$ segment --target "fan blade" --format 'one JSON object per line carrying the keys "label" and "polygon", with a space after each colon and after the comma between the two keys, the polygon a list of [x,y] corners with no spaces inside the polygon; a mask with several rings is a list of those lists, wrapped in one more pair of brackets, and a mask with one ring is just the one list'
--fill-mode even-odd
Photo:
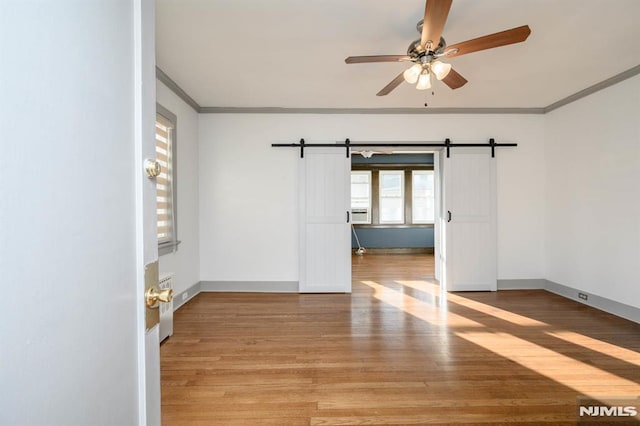
{"label": "fan blade", "polygon": [[406,55],[379,55],[375,56],[350,56],[345,59],[345,63],[349,64],[358,63],[386,62],[396,62],[407,61],[411,60],[411,57]]}
{"label": "fan blade", "polygon": [[456,89],[461,87],[467,83],[467,80],[458,73],[452,68],[445,78],[441,80],[452,89]]}
{"label": "fan blade", "polygon": [[381,90],[377,93],[377,96],[384,96],[388,94],[401,84],[404,80],[404,78],[403,73],[401,73],[393,80]]}
{"label": "fan blade", "polygon": [[436,50],[440,42],[440,38],[446,22],[452,2],[452,0],[427,0],[426,2],[421,39],[421,45],[424,49],[428,41],[433,41],[430,50]]}
{"label": "fan blade", "polygon": [[528,25],[523,26],[488,35],[456,44],[447,46],[447,50],[455,48],[459,50],[446,56],[449,58],[488,49],[494,48],[525,41],[531,33],[531,31]]}

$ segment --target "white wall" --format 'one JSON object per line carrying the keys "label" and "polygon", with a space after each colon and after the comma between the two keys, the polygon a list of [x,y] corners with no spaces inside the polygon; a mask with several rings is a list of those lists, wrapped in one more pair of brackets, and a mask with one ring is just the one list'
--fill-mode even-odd
{"label": "white wall", "polygon": [[200,149],[200,279],[204,281],[298,281],[298,225],[297,172],[299,151],[289,148],[271,148],[272,142],[296,142],[303,137],[308,142],[353,140],[386,141],[403,140],[442,141],[448,137],[455,141],[487,141],[491,136],[499,142],[514,141],[519,147],[497,149],[498,171],[498,273],[499,279],[544,278],[544,166],[544,117],[533,115],[372,115],[240,114],[201,114],[199,127]]}
{"label": "white wall", "polygon": [[640,75],[549,113],[546,117],[546,165],[547,171],[546,206],[547,278],[554,282],[640,308],[640,160]]}
{"label": "white wall", "polygon": [[177,222],[178,238],[181,242],[176,252],[160,256],[159,261],[159,272],[175,272],[174,291],[177,295],[200,281],[199,274],[199,229],[198,152],[198,113],[194,110],[161,82],[157,79],[157,102],[177,116]]}
{"label": "white wall", "polygon": [[135,173],[143,173],[139,164],[134,163],[134,1],[2,1],[0,17],[0,172],[0,266],[3,297],[0,333],[0,425],[130,425],[138,423],[138,368],[137,313],[142,302],[137,298]]}

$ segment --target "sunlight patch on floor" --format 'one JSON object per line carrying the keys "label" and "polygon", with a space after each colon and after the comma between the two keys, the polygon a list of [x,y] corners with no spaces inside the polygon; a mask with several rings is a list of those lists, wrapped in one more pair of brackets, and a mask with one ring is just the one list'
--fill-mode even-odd
{"label": "sunlight patch on floor", "polygon": [[462,332],[454,332],[455,335],[507,359],[514,361],[522,366],[538,373],[559,383],[574,389],[580,393],[591,397],[606,396],[611,396],[612,392],[619,396],[637,396],[640,392],[640,384],[620,377],[614,374],[593,366],[507,333],[492,333],[481,331],[466,331]]}
{"label": "sunlight patch on floor", "polygon": [[[640,392],[640,384],[624,378],[605,370],[508,333],[501,332],[495,333],[485,331],[487,326],[458,314],[451,312],[447,309],[447,301],[523,327],[551,327],[546,323],[450,293],[442,300],[439,285],[419,280],[397,280],[395,283],[420,291],[426,296],[430,296],[441,301],[442,305],[430,303],[373,281],[362,281],[363,284],[373,289],[375,298],[413,316],[431,324],[465,328],[465,331],[454,331],[452,334],[548,378],[556,382],[571,388],[583,395],[594,397],[602,397],[611,396],[613,391],[617,396],[637,396]],[[640,353],[576,333],[562,330],[557,331],[539,330],[544,334],[604,354],[633,365],[640,365]]]}
{"label": "sunlight patch on floor", "polygon": [[[526,326],[549,326],[546,323],[524,316],[473,300],[451,293],[446,296],[450,302],[454,302],[458,305],[466,307],[517,325]],[[396,280],[397,283],[408,287],[434,295],[440,295],[441,289],[439,285],[424,281],[414,281]]]}
{"label": "sunlight patch on floor", "polygon": [[606,355],[640,367],[640,353],[635,351],[577,333],[569,331],[545,331],[546,334],[573,344],[578,345],[587,349],[601,353]]}
{"label": "sunlight patch on floor", "polygon": [[375,298],[381,301],[397,308],[409,314],[434,325],[446,325],[456,327],[484,327],[484,325],[460,315],[455,314],[447,311],[446,304],[443,306],[435,306],[420,300],[416,298],[372,281],[362,281],[363,284],[373,289]]}
{"label": "sunlight patch on floor", "polygon": [[449,293],[448,298],[450,301],[462,306],[464,306],[491,316],[511,323],[517,325],[530,327],[533,326],[548,326],[548,324],[531,318],[508,311],[489,305],[469,299],[464,297]]}

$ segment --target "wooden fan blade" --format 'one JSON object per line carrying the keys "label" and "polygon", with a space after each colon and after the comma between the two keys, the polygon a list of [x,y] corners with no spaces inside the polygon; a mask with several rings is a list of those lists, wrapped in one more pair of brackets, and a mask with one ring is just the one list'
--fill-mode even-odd
{"label": "wooden fan blade", "polygon": [[447,50],[456,48],[459,51],[446,55],[449,58],[488,49],[494,48],[525,41],[531,33],[531,31],[528,25],[523,26],[488,35],[456,44],[447,46]]}
{"label": "wooden fan blade", "polygon": [[452,0],[427,0],[426,2],[421,39],[421,45],[424,49],[428,41],[432,42],[430,50],[436,50],[440,42],[440,38],[446,22],[452,2]]}
{"label": "wooden fan blade", "polygon": [[378,96],[384,96],[388,94],[401,84],[404,80],[404,78],[403,73],[400,73],[397,77],[376,94]]}
{"label": "wooden fan blade", "polygon": [[448,85],[452,89],[456,89],[466,84],[467,80],[458,73],[452,68],[445,78],[444,77],[441,81]]}
{"label": "wooden fan blade", "polygon": [[349,64],[358,63],[386,62],[398,62],[411,60],[411,57],[406,55],[377,55],[375,56],[350,56],[345,59],[345,63]]}

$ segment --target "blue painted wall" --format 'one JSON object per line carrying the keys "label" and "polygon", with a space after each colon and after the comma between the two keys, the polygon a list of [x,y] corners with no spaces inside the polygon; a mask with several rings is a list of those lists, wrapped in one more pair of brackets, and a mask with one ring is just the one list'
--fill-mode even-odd
{"label": "blue painted wall", "polygon": [[[434,231],[432,227],[426,228],[422,227],[418,228],[360,228],[356,227],[355,230],[360,241],[361,246],[365,248],[434,248]],[[352,248],[358,247],[352,232]]]}

